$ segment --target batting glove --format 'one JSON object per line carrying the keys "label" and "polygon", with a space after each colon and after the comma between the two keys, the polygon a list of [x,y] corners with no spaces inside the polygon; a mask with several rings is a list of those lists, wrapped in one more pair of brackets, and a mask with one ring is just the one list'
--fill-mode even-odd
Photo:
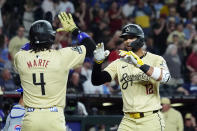
{"label": "batting glove", "polygon": [[128,63],[136,65],[135,66],[139,68],[143,65],[145,64],[143,62],[134,52],[130,51],[127,52],[127,51],[120,50],[120,54],[118,55],[123,56],[125,57],[123,59]]}
{"label": "batting glove", "polygon": [[94,58],[96,63],[99,64],[103,63],[104,59],[108,56],[110,52],[108,50],[104,50],[104,44],[103,43],[99,43],[96,47],[96,49],[94,51]]}
{"label": "batting glove", "polygon": [[58,16],[59,19],[63,27],[64,28],[59,28],[55,31],[60,32],[60,31],[73,32],[76,28],[77,30],[77,27],[73,19],[71,14],[69,12],[68,14],[64,12],[61,12]]}

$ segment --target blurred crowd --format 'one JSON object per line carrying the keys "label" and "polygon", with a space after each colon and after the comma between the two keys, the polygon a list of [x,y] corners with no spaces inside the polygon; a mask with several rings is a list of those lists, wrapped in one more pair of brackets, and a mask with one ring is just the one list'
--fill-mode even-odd
{"label": "blurred crowd", "polygon": [[[48,20],[53,25],[54,31],[61,26],[57,16],[58,13],[64,11],[72,13],[75,21],[81,30],[86,32],[97,42],[105,42],[105,47],[111,51],[110,55],[106,61],[106,65],[118,58],[119,59],[118,50],[124,48],[123,42],[119,37],[122,26],[128,23],[135,23],[140,25],[144,30],[146,38],[146,45],[143,47],[148,51],[162,56],[166,59],[172,78],[168,84],[161,86],[161,94],[173,95],[174,93],[184,95],[197,94],[197,38],[196,27],[197,23],[196,10],[197,2],[192,0],[33,0],[35,1],[27,0],[14,1],[10,0],[0,0],[0,68],[1,70],[0,85],[5,91],[11,91],[18,87],[14,83],[14,77],[13,60],[14,56],[24,44],[29,42],[28,37],[28,32],[32,22],[41,19]],[[93,86],[90,80],[92,62],[93,62],[92,58],[86,58],[83,66],[78,69],[71,71],[68,84],[68,93],[87,93],[92,94],[96,93],[101,94],[120,94],[120,90],[116,81],[97,87]],[[56,34],[56,39],[53,48],[57,49],[77,44],[77,40],[73,38],[71,34],[66,32],[61,32]]]}
{"label": "blurred crowd", "polygon": [[[28,37],[28,32],[32,23],[37,20],[42,19],[48,20],[52,25],[55,30],[61,26],[57,16],[58,13],[63,11],[72,13],[74,19],[78,27],[83,31],[87,32],[96,42],[104,42],[106,48],[110,50],[110,54],[103,65],[105,66],[119,57],[117,50],[124,49],[123,41],[119,37],[122,26],[128,23],[135,23],[140,25],[144,29],[146,44],[144,47],[147,51],[163,56],[165,59],[169,68],[172,78],[166,85],[161,85],[160,91],[162,96],[185,95],[197,95],[197,31],[197,1],[195,0],[16,0],[0,0],[0,85],[3,91],[13,91],[18,88],[15,78],[16,74],[13,65],[13,60],[14,56],[24,44],[29,42]],[[93,86],[91,82],[91,77],[93,58],[86,58],[83,65],[79,68],[74,70],[71,70],[69,76],[67,93],[103,94],[120,94],[120,88],[116,81],[99,86]],[[72,38],[72,34],[65,32],[60,32],[56,34],[55,43],[52,48],[57,49],[78,44],[76,39]]]}
{"label": "blurred crowd", "polygon": [[[161,85],[161,95],[191,95],[197,93],[197,32],[196,34],[197,22],[196,12],[197,1],[191,0],[33,0],[22,0],[18,1],[10,0],[0,0],[0,68],[1,70],[0,85],[5,91],[10,91],[16,89],[17,87],[14,82],[14,77],[13,60],[14,56],[24,44],[29,42],[28,37],[28,32],[32,22],[41,19],[48,20],[53,25],[54,31],[61,26],[57,16],[58,13],[64,11],[72,13],[75,21],[81,30],[86,32],[97,42],[104,42],[106,48],[111,52],[107,60],[105,61],[106,65],[119,58],[118,51],[120,49],[124,49],[123,41],[119,37],[122,26],[128,23],[134,23],[138,24],[143,28],[146,38],[146,45],[143,47],[148,51],[163,56],[167,62],[172,78],[167,85]],[[93,59],[87,57],[82,67],[71,71],[68,84],[68,93],[105,94],[120,94],[120,87],[118,86],[116,81],[100,86],[93,86],[90,80]],[[72,34],[65,32],[56,33],[55,45],[54,43],[53,48],[57,49],[78,44],[76,39],[72,38]]]}

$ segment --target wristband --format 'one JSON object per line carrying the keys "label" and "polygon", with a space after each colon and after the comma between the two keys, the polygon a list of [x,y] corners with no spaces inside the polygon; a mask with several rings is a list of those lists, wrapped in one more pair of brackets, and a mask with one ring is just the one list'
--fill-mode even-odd
{"label": "wristband", "polygon": [[155,66],[152,74],[151,77],[156,80],[158,80],[161,74],[161,68],[156,67]]}
{"label": "wristband", "polygon": [[77,28],[72,31],[72,35],[75,37],[77,37],[80,32],[81,34],[81,31]]}
{"label": "wristband", "polygon": [[101,64],[105,61],[103,60],[99,61],[95,60],[95,63],[100,64]]}
{"label": "wristband", "polygon": [[83,39],[87,38],[91,38],[90,37],[87,33],[83,32],[80,32],[77,36],[77,38],[79,42],[80,43],[81,43]]}
{"label": "wristband", "polygon": [[144,73],[148,73],[147,72],[150,68],[150,66],[146,64],[145,64],[141,66],[140,67],[140,68]]}

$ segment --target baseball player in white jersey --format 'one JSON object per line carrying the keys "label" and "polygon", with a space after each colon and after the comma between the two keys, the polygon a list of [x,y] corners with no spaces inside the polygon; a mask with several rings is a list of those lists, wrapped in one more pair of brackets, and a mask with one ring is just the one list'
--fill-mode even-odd
{"label": "baseball player in white jersey", "polygon": [[77,38],[79,42],[84,45],[79,46],[63,48],[58,50],[51,49],[52,44],[54,43],[55,37],[55,33],[52,28],[51,24],[47,21],[43,20],[39,20],[33,23],[31,26],[29,34],[30,42],[29,46],[29,50],[24,49],[18,52],[15,56],[14,63],[15,67],[18,72],[20,76],[22,86],[24,91],[23,94],[24,104],[26,111],[24,118],[22,122],[22,131],[66,131],[65,122],[64,111],[66,95],[66,88],[68,77],[69,70],[75,68],[79,66],[83,63],[85,57],[88,52],[92,52],[95,48],[95,44],[89,36],[85,33],[80,31],[77,27],[74,22],[71,14],[66,14],[65,12],[61,12],[58,16],[62,24],[63,28],[56,30],[59,31],[63,31],[72,32],[72,35]]}
{"label": "baseball player in white jersey", "polygon": [[125,47],[125,51],[121,50],[120,53],[121,58],[116,60],[111,63],[101,72],[101,64],[105,58],[108,54],[108,52],[104,51],[104,47],[102,43],[97,45],[96,49],[94,53],[95,62],[93,66],[92,79],[92,84],[97,85],[104,84],[105,82],[109,82],[115,78],[117,78],[122,91],[123,107],[124,116],[119,126],[118,131],[164,131],[165,126],[162,114],[160,112],[161,106],[160,102],[159,87],[160,82],[166,83],[170,78],[170,74],[167,67],[165,60],[160,56],[144,51],[142,47],[144,44],[144,35],[143,31],[139,25],[133,24],[129,24],[123,27],[121,36],[120,37],[124,39]]}

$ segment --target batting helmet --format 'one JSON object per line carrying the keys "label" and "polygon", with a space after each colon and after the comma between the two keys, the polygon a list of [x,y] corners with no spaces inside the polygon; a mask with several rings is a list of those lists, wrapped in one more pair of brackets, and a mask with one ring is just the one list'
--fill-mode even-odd
{"label": "batting helmet", "polygon": [[122,33],[120,37],[123,38],[127,37],[125,36],[137,37],[137,40],[134,41],[130,43],[130,47],[131,46],[133,51],[136,51],[144,45],[144,33],[142,29],[139,25],[135,24],[129,24],[125,25],[122,29]]}
{"label": "batting helmet", "polygon": [[45,43],[49,44],[53,44],[55,39],[55,32],[52,27],[52,26],[48,21],[44,20],[39,20],[37,21],[36,21],[31,25],[29,33],[29,38],[31,43],[34,44],[45,44]]}

